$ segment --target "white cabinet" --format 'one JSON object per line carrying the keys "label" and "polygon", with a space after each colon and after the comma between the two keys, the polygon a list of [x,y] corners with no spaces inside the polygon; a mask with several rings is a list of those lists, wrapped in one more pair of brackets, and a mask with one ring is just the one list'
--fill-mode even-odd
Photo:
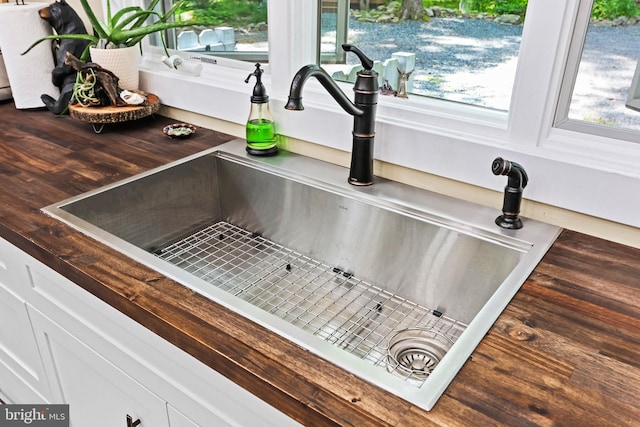
{"label": "white cabinet", "polygon": [[134,420],[141,420],[141,426],[169,427],[165,401],[160,398],[68,333],[57,324],[34,308],[29,309],[40,348],[43,349],[43,359],[47,372],[56,376],[52,392],[55,403],[69,403],[71,427],[91,426],[96,427],[127,427],[127,415]]}
{"label": "white cabinet", "polygon": [[22,297],[29,290],[26,281],[26,266],[19,263],[15,256],[15,248],[0,238],[0,398],[7,403],[50,403],[48,398],[49,390],[28,314],[26,302]]}
{"label": "white cabinet", "polygon": [[[14,261],[23,273],[5,289],[0,286],[0,307],[8,300],[13,310],[6,317],[12,319],[20,313],[23,331],[18,335],[11,328],[4,330],[2,323],[9,310],[0,309],[0,350],[5,344],[9,352],[24,352],[21,358],[37,380],[23,381],[26,385],[34,383],[45,390],[48,403],[69,403],[71,424],[75,427],[93,426],[118,427],[127,425],[126,416],[141,420],[140,427],[246,426],[251,425],[282,427],[300,425],[276,409],[110,306],[43,264],[0,239],[0,249],[10,247]],[[17,388],[3,386],[4,368],[0,363],[0,390],[7,396],[15,396]],[[31,342],[30,347],[23,347],[22,340]],[[33,403],[28,397],[19,403]],[[12,298],[5,297],[3,292],[10,293]],[[0,361],[6,359],[0,351]]]}
{"label": "white cabinet", "polygon": [[200,427],[196,423],[188,418],[183,414],[178,411],[170,405],[168,405],[168,411],[170,426],[173,427]]}
{"label": "white cabinet", "polygon": [[26,304],[7,288],[5,284],[0,282],[0,387],[1,397],[9,403],[47,403],[48,388],[42,367],[39,354],[29,320]]}

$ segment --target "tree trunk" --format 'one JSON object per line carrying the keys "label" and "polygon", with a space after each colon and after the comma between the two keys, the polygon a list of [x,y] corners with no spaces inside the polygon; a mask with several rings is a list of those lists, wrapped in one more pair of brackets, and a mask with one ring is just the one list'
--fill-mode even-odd
{"label": "tree trunk", "polygon": [[400,20],[422,20],[424,16],[424,9],[422,5],[422,0],[402,0],[402,5],[400,11]]}

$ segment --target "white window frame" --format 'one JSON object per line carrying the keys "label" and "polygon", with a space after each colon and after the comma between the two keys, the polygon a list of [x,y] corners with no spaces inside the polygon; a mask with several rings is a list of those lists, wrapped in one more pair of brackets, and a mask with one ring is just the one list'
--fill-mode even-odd
{"label": "white window frame", "polygon": [[[379,96],[374,156],[378,160],[486,188],[501,191],[505,183],[490,173],[490,162],[498,156],[517,161],[525,167],[531,179],[524,195],[528,199],[640,228],[640,144],[574,129],[553,127],[564,74],[577,71],[566,69],[573,32],[582,6],[592,0],[534,0],[529,3],[509,113],[445,101],[414,96],[407,100]],[[280,133],[298,139],[350,152],[352,119],[312,78],[304,90],[305,112],[284,111],[284,107],[292,77],[301,66],[315,62],[315,50],[307,47],[317,45],[317,0],[268,0],[270,60],[264,81],[270,96],[272,110]],[[142,89],[159,95],[164,105],[243,125],[248,117],[250,87],[243,82],[254,65],[219,59],[216,65],[205,64],[202,76],[196,78],[179,75],[158,67],[161,51],[145,44],[141,75]],[[134,3],[138,0],[113,0],[112,4]],[[347,95],[351,96],[350,84],[340,84]]]}

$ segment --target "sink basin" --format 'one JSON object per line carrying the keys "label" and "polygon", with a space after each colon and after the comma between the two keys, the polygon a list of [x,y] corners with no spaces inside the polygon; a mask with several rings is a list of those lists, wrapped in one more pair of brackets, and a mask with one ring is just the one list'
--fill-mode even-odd
{"label": "sink basin", "polygon": [[558,227],[524,218],[522,230],[503,230],[493,220],[501,212],[380,178],[371,187],[354,187],[346,183],[347,171],[341,167],[287,152],[268,158],[248,158],[242,140],[237,140],[117,183],[43,208],[44,212],[308,349],[316,354],[426,410],[431,409],[471,353],[557,237]]}

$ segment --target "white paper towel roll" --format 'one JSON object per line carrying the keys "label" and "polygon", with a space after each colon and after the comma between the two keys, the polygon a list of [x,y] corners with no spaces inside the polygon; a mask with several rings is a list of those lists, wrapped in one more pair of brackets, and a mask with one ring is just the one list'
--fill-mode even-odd
{"label": "white paper towel roll", "polygon": [[52,30],[49,24],[39,17],[38,10],[48,5],[48,3],[28,3],[18,5],[14,2],[0,4],[0,45],[16,108],[21,109],[43,107],[44,105],[39,97],[43,94],[48,94],[55,98],[59,97],[59,90],[51,81],[51,73],[54,67],[54,61],[51,49],[51,43],[43,42],[25,55],[21,55],[32,43],[42,37],[52,34]]}

